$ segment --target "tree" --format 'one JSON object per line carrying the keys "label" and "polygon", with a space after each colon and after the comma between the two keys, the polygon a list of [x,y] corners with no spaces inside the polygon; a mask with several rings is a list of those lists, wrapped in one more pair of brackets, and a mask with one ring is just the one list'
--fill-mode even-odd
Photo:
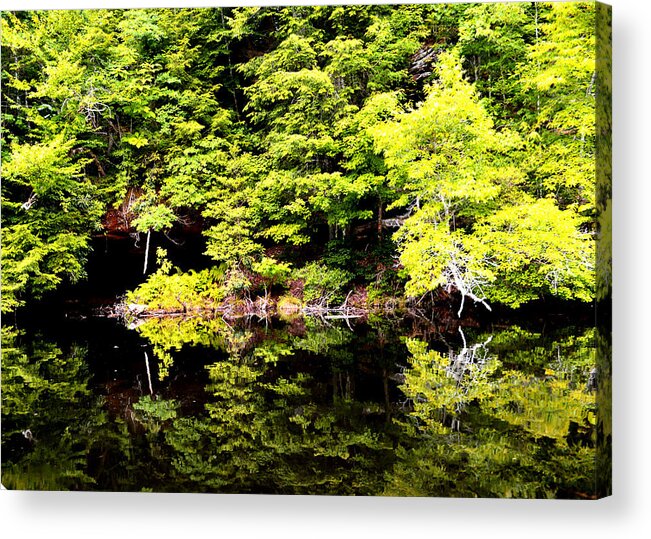
{"label": "tree", "polygon": [[441,287],[458,290],[464,299],[467,295],[476,301],[483,301],[481,287],[490,283],[492,276],[484,247],[472,234],[472,225],[496,207],[506,187],[516,185],[521,181],[521,174],[509,159],[507,151],[517,146],[519,140],[512,134],[495,132],[490,118],[477,99],[473,87],[463,80],[457,57],[451,54],[440,58],[439,79],[430,89],[426,100],[420,108],[402,114],[395,121],[375,128],[376,147],[384,153],[389,172],[389,182],[399,195],[392,206],[407,207],[407,212],[397,222],[401,227],[396,236],[400,246],[402,263],[410,278],[406,286],[407,295],[418,296]]}
{"label": "tree", "polygon": [[395,121],[374,129],[377,147],[384,152],[391,183],[401,195],[394,205],[409,206],[397,224],[405,223],[396,234],[401,249],[401,261],[409,277],[406,287],[407,294],[416,297],[441,287],[461,293],[460,317],[466,296],[485,305],[487,298],[516,307],[524,302],[546,295],[589,300],[593,292],[593,241],[575,210],[561,211],[552,200],[534,200],[526,193],[530,189],[520,153],[523,143],[517,135],[504,129],[496,130],[490,117],[479,101],[472,85],[463,80],[457,57],[451,54],[440,58],[438,77],[422,106],[399,117]]}
{"label": "tree", "polygon": [[581,230],[582,218],[572,211],[558,209],[551,199],[541,199],[514,206],[507,206],[479,223],[476,233],[486,248],[494,268],[494,284],[486,290],[490,298],[500,303],[515,306],[545,295],[566,299],[577,299],[587,302],[591,301],[594,295],[595,245],[592,235]]}
{"label": "tree", "polygon": [[527,60],[519,67],[526,97],[527,123],[529,127],[527,152],[530,158],[526,160],[527,174],[533,177],[530,186],[536,197],[554,196],[560,208],[572,207],[584,216],[587,224],[594,220],[594,194],[595,78],[596,74],[595,51],[595,5],[591,3],[553,3],[546,18],[541,20],[539,38],[528,49]]}
{"label": "tree", "polygon": [[529,45],[533,43],[538,31],[538,20],[548,8],[545,4],[536,3],[532,6],[525,3],[472,4],[464,11],[459,24],[459,39],[456,48],[459,52],[466,75],[475,86],[480,95],[485,99],[486,108],[493,114],[497,122],[516,127],[519,119],[519,112],[525,94],[521,80],[519,69],[527,55]]}
{"label": "tree", "polygon": [[74,139],[66,141],[62,134],[44,143],[12,143],[3,165],[2,203],[3,211],[2,242],[2,310],[7,313],[24,304],[27,298],[37,298],[54,289],[64,280],[75,283],[85,275],[85,262],[89,249],[90,233],[98,229],[101,208],[96,198],[96,189],[83,174],[84,161],[71,157],[77,144]]}

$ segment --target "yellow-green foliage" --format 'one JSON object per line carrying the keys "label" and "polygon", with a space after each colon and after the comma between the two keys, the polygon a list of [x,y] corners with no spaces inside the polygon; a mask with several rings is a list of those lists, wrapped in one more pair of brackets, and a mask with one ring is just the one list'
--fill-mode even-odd
{"label": "yellow-green foliage", "polygon": [[[434,350],[427,350],[427,344],[418,340],[408,340],[407,345],[412,356],[403,389],[414,401],[414,415],[430,428],[437,431],[450,432],[440,422],[442,413],[459,417],[467,405],[480,403],[484,412],[493,414],[501,420],[525,429],[535,436],[549,436],[560,440],[567,431],[569,421],[583,423],[595,401],[595,396],[576,383],[571,363],[577,363],[587,373],[585,356],[594,358],[594,345],[590,339],[593,333],[589,331],[585,339],[575,340],[571,337],[569,343],[552,343],[552,347],[561,350],[564,365],[559,358],[554,363],[548,362],[543,376],[526,374],[521,371],[503,369],[502,362],[490,353],[490,345],[465,348],[466,354],[442,354]],[[472,357],[473,361],[462,363],[460,359],[468,359]],[[572,347],[577,347],[577,351],[572,352]]]}
{"label": "yellow-green foliage", "polygon": [[406,385],[404,390],[408,396],[414,399],[414,409],[413,414],[437,432],[446,432],[447,428],[439,423],[443,414],[458,416],[464,406],[474,401],[483,402],[491,397],[496,388],[495,374],[501,365],[495,358],[489,358],[485,361],[469,362],[458,378],[453,375],[450,356],[432,350],[428,351],[426,342],[411,339],[407,341],[407,346],[412,356],[411,367],[406,373]]}
{"label": "yellow-green foliage", "polygon": [[260,261],[253,264],[252,269],[265,280],[265,290],[268,282],[269,285],[280,284],[285,284],[291,272],[291,266],[286,263],[279,262],[271,258],[264,256]]}
{"label": "yellow-green foliage", "polygon": [[[222,267],[215,267],[199,271],[180,272],[177,268],[173,269],[167,260],[163,260],[160,268],[148,278],[146,282],[127,294],[127,302],[146,306],[146,310],[186,311],[211,308],[225,297],[225,290],[223,286],[224,276],[224,271]],[[159,249],[159,258],[161,253]]]}
{"label": "yellow-green foliage", "polygon": [[541,199],[528,203],[504,208],[477,226],[477,234],[486,250],[487,258],[495,269],[492,275],[492,284],[486,291],[487,295],[496,301],[516,307],[520,304],[537,297],[542,293],[568,299],[576,298],[585,301],[590,301],[594,295],[595,277],[595,243],[590,234],[580,231],[581,218],[571,210],[560,210],[551,199]]}
{"label": "yellow-green foliage", "polygon": [[[396,235],[401,253],[400,259],[409,278],[405,290],[408,296],[417,296],[440,287],[454,287],[464,295],[468,293],[514,307],[545,295],[590,301],[594,294],[594,242],[586,223],[584,203],[589,200],[580,197],[580,204],[570,206],[551,195],[535,198],[529,193],[523,166],[519,161],[526,140],[505,128],[498,130],[478,97],[474,86],[463,79],[458,58],[453,54],[442,56],[438,67],[439,79],[431,88],[423,105],[375,129],[376,146],[384,153],[390,180],[404,194],[395,205],[412,203],[410,216]],[[593,183],[594,166],[592,162],[592,169],[577,165],[572,169],[586,182]],[[544,176],[543,169],[530,173]],[[562,176],[571,183],[567,173]]]}
{"label": "yellow-green foliage", "polygon": [[294,274],[304,282],[303,298],[306,303],[317,301],[335,302],[343,299],[344,288],[351,279],[351,274],[344,270],[329,267],[324,264],[317,262],[312,262],[307,264]]}
{"label": "yellow-green foliage", "polygon": [[[384,242],[395,229],[384,230],[382,224],[399,227],[390,257],[404,267],[405,289],[390,288],[387,293],[412,297],[443,288],[474,300],[517,305],[545,296],[588,301],[594,297],[595,168],[595,146],[605,158],[609,148],[608,69],[597,70],[596,56],[607,62],[608,52],[596,54],[598,13],[594,1],[459,5],[333,6],[194,9],[42,11],[23,16],[2,13],[3,79],[2,310],[8,312],[64,283],[83,279],[90,236],[106,209],[119,207],[128,192],[137,194],[125,215],[128,226],[140,232],[166,232],[190,218],[202,226],[206,256],[230,268],[226,294],[242,295],[283,286],[291,267],[304,267],[305,301],[343,301],[346,280],[369,283],[376,279],[373,265],[359,265],[345,253],[350,247],[362,251]],[[159,308],[181,310],[197,301],[195,290],[204,275],[183,276],[157,275],[139,292],[143,296],[160,289]],[[605,191],[599,200],[602,236],[610,232]],[[317,250],[327,228],[329,238],[339,242],[325,255]],[[242,48],[266,35],[253,57]],[[608,291],[610,273],[605,263],[599,289]],[[609,260],[608,242],[603,242],[602,260]]]}

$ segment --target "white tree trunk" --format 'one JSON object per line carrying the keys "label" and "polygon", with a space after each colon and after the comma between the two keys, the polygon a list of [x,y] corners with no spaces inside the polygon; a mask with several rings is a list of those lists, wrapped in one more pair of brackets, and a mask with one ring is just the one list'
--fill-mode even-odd
{"label": "white tree trunk", "polygon": [[145,275],[147,271],[148,261],[150,242],[151,229],[149,229],[147,233],[146,247],[145,251],[144,264],[143,275]]}
{"label": "white tree trunk", "polygon": [[145,361],[149,387],[150,395],[153,395],[153,388],[152,384],[151,377],[149,362],[148,356],[146,350],[144,353],[145,357]]}

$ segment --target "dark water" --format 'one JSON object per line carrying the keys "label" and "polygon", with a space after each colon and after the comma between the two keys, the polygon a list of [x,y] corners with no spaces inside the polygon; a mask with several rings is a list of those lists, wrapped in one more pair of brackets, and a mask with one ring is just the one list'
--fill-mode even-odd
{"label": "dark water", "polygon": [[564,318],[540,318],[521,324],[495,322],[468,328],[387,316],[354,321],[308,319],[228,322],[218,319],[153,319],[130,329],[110,319],[47,315],[3,324],[2,371],[2,484],[12,489],[427,496],[591,498],[595,493],[595,454],[594,329],[575,320],[571,326]]}

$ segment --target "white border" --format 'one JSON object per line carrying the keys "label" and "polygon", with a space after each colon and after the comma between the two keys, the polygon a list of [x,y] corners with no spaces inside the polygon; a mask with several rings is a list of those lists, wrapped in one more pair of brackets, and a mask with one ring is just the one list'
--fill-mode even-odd
{"label": "white border", "polygon": [[[647,336],[649,332],[649,263],[651,196],[649,191],[651,146],[649,109],[651,82],[648,77],[651,36],[648,0],[610,0],[613,6],[614,48],[614,330],[614,497],[599,501],[525,501],[319,497],[85,493],[0,492],[0,533],[6,537],[127,538],[136,536],[186,538],[205,533],[218,537],[287,538],[387,537],[417,539],[435,537],[528,538],[588,538],[651,537],[649,414],[645,408],[650,378],[651,355]],[[198,7],[219,5],[302,4],[323,2],[272,1],[140,0],[123,1],[3,0],[0,9],[29,9],[123,7]]]}

